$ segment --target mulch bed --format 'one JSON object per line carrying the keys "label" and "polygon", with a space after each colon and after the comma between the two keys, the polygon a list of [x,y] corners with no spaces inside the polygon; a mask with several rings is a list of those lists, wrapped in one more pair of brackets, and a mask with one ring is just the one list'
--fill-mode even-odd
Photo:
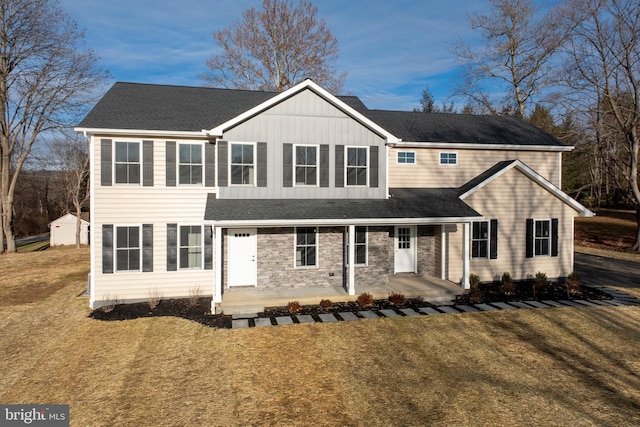
{"label": "mulch bed", "polygon": [[[152,309],[148,303],[119,304],[112,307],[96,309],[89,314],[90,318],[106,321],[118,321],[149,317],[162,317],[173,316],[193,321],[209,327],[218,328],[232,328],[232,317],[228,315],[210,315],[211,298],[201,298],[196,301],[189,299],[169,299],[160,301],[157,306]],[[481,283],[478,287],[478,291],[457,297],[453,304],[470,304],[500,302],[536,300],[589,299],[596,300],[612,299],[611,297],[598,289],[582,286],[578,291],[568,295],[566,287],[563,283],[552,283],[542,289],[537,289],[536,298],[533,298],[533,282],[520,282],[515,285],[515,294],[508,296],[501,292],[499,283]],[[411,308],[416,310],[422,307],[434,307],[434,305],[417,298],[408,298],[403,301],[397,294],[394,303],[392,298],[372,301],[370,306],[363,307],[357,301],[347,302],[333,302],[327,308],[319,305],[305,305],[296,307],[297,311],[293,313],[286,307],[267,307],[264,312],[258,313],[258,317],[265,318],[296,315],[310,315],[316,318],[321,313],[359,312],[367,310],[376,311],[387,309],[394,309]]]}

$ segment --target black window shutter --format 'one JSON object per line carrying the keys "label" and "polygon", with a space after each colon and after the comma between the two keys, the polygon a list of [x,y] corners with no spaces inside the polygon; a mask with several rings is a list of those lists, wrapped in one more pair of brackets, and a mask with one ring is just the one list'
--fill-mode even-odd
{"label": "black window shutter", "polygon": [[212,226],[206,225],[204,228],[204,270],[213,270],[213,234],[212,236],[213,231]]}
{"label": "black window shutter", "polygon": [[218,151],[218,184],[220,187],[224,187],[228,186],[228,141],[217,141]]}
{"label": "black window shutter", "polygon": [[258,142],[257,145],[257,187],[267,187],[267,142]]}
{"label": "black window shutter", "polygon": [[292,144],[285,143],[283,146],[283,187],[292,187],[292,183],[293,179],[292,176],[293,172],[293,148]]}
{"label": "black window shutter", "polygon": [[344,187],[344,145],[335,145],[335,169],[336,167],[335,185],[337,187]]}
{"label": "black window shutter", "polygon": [[526,219],[526,258],[532,258],[534,253],[534,226],[533,219]]}
{"label": "black window shutter", "polygon": [[324,144],[320,146],[320,158],[319,162],[320,168],[320,187],[329,187],[329,144]]}
{"label": "black window shutter", "polygon": [[113,169],[112,162],[112,139],[101,139],[101,186],[112,186],[112,173]]}
{"label": "black window shutter", "polygon": [[166,186],[169,187],[176,186],[176,141],[166,141]]}
{"label": "black window shutter", "polygon": [[212,143],[205,143],[204,152],[204,181],[206,187],[215,187],[215,145]]}
{"label": "black window shutter", "polygon": [[177,271],[177,224],[167,224],[167,271]]}
{"label": "black window shutter", "polygon": [[106,224],[102,226],[102,273],[113,273],[113,225],[106,225]]}
{"label": "black window shutter", "polygon": [[153,224],[143,224],[142,229],[142,272],[153,272]]}
{"label": "black window shutter", "polygon": [[154,186],[153,153],[154,148],[153,145],[153,141],[149,140],[143,140],[143,186]]}
{"label": "black window shutter", "polygon": [[378,186],[379,158],[378,160],[379,154],[379,146],[371,146],[369,152],[369,161],[370,159],[369,171],[370,175],[369,176],[370,179],[369,186],[373,188],[377,188]]}
{"label": "black window shutter", "polygon": [[551,220],[551,256],[555,256],[554,257],[558,256],[558,220],[559,219],[555,218]]}
{"label": "black window shutter", "polygon": [[497,259],[498,255],[498,219],[494,219],[490,221],[490,259]]}

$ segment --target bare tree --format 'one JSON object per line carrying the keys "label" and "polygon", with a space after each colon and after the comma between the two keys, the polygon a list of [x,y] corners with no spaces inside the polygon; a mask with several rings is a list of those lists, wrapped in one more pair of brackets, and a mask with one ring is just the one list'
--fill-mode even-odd
{"label": "bare tree", "polygon": [[[627,191],[635,206],[638,226],[633,250],[640,251],[640,196],[638,160],[640,144],[640,8],[636,0],[568,0],[566,4],[566,15],[571,17],[577,24],[571,35],[569,47],[570,58],[564,71],[567,76],[570,93],[588,99],[591,107],[590,116],[595,117],[593,129],[598,150],[604,150],[609,157],[613,150],[623,150],[617,153],[612,167],[624,171],[622,182],[615,185]],[[621,175],[608,172],[607,176],[616,179]]]}
{"label": "bare tree", "polygon": [[326,27],[325,21],[317,18],[317,7],[304,0],[295,8],[286,0],[263,0],[262,10],[251,8],[243,12],[242,19],[227,28],[213,32],[213,37],[221,50],[206,62],[210,70],[202,77],[206,84],[212,86],[219,85],[232,88],[272,91],[282,91],[309,77],[332,93],[340,93],[347,73],[337,74],[334,64],[338,56],[338,41]]}
{"label": "bare tree", "polygon": [[[475,110],[493,114],[514,114],[520,117],[525,117],[529,107],[544,88],[552,82],[549,63],[552,57],[562,43],[566,34],[563,27],[556,24],[557,16],[554,8],[542,14],[533,0],[490,0],[493,11],[489,14],[472,14],[469,19],[472,29],[479,31],[484,41],[482,48],[474,49],[464,43],[457,43],[452,50],[463,66],[463,78],[455,90],[456,94],[472,101]],[[503,99],[496,99],[487,90],[487,84],[491,85],[491,93],[506,93]]]}
{"label": "bare tree", "polygon": [[[2,215],[2,226],[8,252],[15,252],[16,248],[12,227],[14,198],[16,182],[34,144],[50,131],[76,122],[88,103],[88,98],[103,81],[106,74],[95,69],[96,56],[82,45],[84,35],[77,26],[60,8],[56,0],[0,0],[0,151],[2,158],[0,162]],[[0,245],[0,252],[5,249]]]}
{"label": "bare tree", "polygon": [[51,152],[50,163],[57,172],[61,173],[62,186],[67,204],[73,206],[76,219],[76,247],[81,248],[81,227],[82,219],[81,217],[82,209],[88,201],[90,196],[89,176],[90,172],[90,158],[86,141],[77,134],[73,134],[54,142],[51,148]]}

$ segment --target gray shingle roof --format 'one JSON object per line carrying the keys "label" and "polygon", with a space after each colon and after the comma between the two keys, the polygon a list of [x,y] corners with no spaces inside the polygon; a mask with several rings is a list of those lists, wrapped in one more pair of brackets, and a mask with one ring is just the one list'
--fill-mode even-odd
{"label": "gray shingle roof", "polygon": [[461,114],[429,113],[376,110],[369,110],[366,116],[396,136],[407,142],[425,142],[526,145],[567,146],[564,143],[524,120],[515,117],[501,116],[488,116]]}
{"label": "gray shingle roof", "polygon": [[436,218],[480,217],[481,215],[459,199],[457,189],[444,188],[416,189],[397,188],[390,189],[391,197],[387,199],[216,199],[215,194],[209,194],[203,219],[217,221],[306,220],[391,219]]}
{"label": "gray shingle roof", "polygon": [[471,189],[475,187],[510,165],[516,161],[514,160],[506,160],[497,163],[493,166],[474,178],[469,181],[462,186],[458,190],[458,195],[462,195]]}
{"label": "gray shingle roof", "polygon": [[[125,83],[115,83],[78,126],[84,128],[155,130],[178,131],[199,131],[212,128],[233,118],[278,94],[274,92],[268,92],[228,89]],[[367,110],[359,98],[352,96],[338,97],[349,106],[362,113]]]}

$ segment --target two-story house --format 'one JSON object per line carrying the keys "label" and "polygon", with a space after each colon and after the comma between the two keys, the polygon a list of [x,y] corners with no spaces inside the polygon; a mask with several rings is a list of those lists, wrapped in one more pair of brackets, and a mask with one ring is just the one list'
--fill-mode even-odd
{"label": "two-story house", "polygon": [[199,294],[212,297],[212,312],[233,287],[278,288],[344,287],[344,292],[354,296],[357,286],[376,283],[399,273],[438,277],[468,287],[470,273],[478,274],[483,281],[498,280],[506,270],[516,279],[530,278],[539,270],[554,278],[566,277],[573,269],[573,217],[592,213],[560,190],[562,153],[573,149],[524,121],[509,117],[438,114],[370,110],[355,96],[334,96],[308,79],[283,93],[122,83],[115,84],[76,129],[85,134],[91,146],[91,221],[93,228],[91,256],[90,303],[93,309],[111,301],[130,302],[148,300],[152,294],[168,298]]}

